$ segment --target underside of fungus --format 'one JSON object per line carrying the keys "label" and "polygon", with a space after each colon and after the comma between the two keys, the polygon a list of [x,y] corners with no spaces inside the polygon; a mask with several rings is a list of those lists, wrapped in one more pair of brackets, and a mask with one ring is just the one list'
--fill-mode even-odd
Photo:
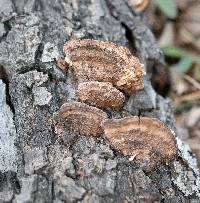
{"label": "underside of fungus", "polygon": [[64,124],[67,129],[72,132],[87,136],[99,136],[103,134],[103,130],[101,126],[101,123],[107,118],[107,114],[101,110],[99,109],[80,102],[70,102],[62,105],[58,113],[58,116],[64,120]]}
{"label": "underside of fungus", "polygon": [[144,85],[143,81],[143,77],[144,73],[143,66],[139,61],[138,58],[134,57],[127,48],[114,44],[113,42],[97,40],[87,39],[81,40],[77,39],[68,41],[64,46],[64,51],[66,55],[65,60],[68,65],[73,69],[75,76],[79,82],[95,81],[104,82],[109,82],[113,84],[116,88],[124,91],[125,93],[130,94],[135,91],[142,89]]}
{"label": "underside of fungus", "polygon": [[177,152],[176,142],[173,134],[162,122],[157,119],[144,117],[128,117],[120,119],[108,119],[102,124],[104,128],[104,133],[105,138],[109,141],[113,148],[122,153],[123,155],[130,156],[130,160],[133,160],[141,166],[144,170],[149,171],[155,167],[158,164],[162,162],[168,163],[169,161],[173,160]]}
{"label": "underside of fungus", "polygon": [[89,82],[85,82],[81,83],[78,85],[77,94],[78,98],[80,101],[88,104],[94,106],[101,108],[120,109],[123,105],[125,98],[125,97],[122,92],[121,92],[112,86],[112,84],[108,82],[102,82],[93,81]]}

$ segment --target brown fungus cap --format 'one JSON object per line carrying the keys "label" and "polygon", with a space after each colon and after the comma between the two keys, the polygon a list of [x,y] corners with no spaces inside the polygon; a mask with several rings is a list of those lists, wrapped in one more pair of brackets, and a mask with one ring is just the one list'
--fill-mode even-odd
{"label": "brown fungus cap", "polygon": [[177,152],[177,148],[176,143],[174,136],[170,130],[159,120],[154,118],[140,117],[128,117],[120,119],[108,119],[102,124],[104,127],[105,138],[109,141],[113,148],[125,155],[130,156],[130,160],[134,160],[137,163],[146,171],[151,171],[154,167],[162,162],[168,163],[175,158]]}
{"label": "brown fungus cap", "polygon": [[90,136],[99,136],[103,134],[103,130],[101,126],[102,121],[103,121],[107,118],[107,114],[101,110],[99,109],[80,102],[70,102],[62,105],[58,113],[58,116],[65,120],[65,125],[68,130],[81,135]]}
{"label": "brown fungus cap", "polygon": [[143,66],[139,61],[138,58],[134,57],[127,48],[114,44],[113,42],[97,40],[87,39],[81,40],[77,39],[68,41],[64,46],[64,51],[66,55],[65,61],[71,66],[73,70],[75,75],[79,82],[96,81],[105,82],[109,82],[113,84],[116,88],[122,90],[128,94],[141,89],[144,87],[143,77],[144,73]]}
{"label": "brown fungus cap", "polygon": [[80,101],[88,104],[94,106],[101,108],[105,108],[116,109],[116,110],[120,109],[123,105],[125,98],[125,97],[122,92],[121,92],[112,86],[112,84],[108,82],[104,82],[92,81],[90,82],[84,82],[79,84],[78,87],[77,91],[77,95]]}

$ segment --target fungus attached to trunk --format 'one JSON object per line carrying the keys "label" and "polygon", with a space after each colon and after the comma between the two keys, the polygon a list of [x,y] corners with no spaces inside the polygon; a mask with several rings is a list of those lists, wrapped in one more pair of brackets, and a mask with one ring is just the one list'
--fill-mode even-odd
{"label": "fungus attached to trunk", "polygon": [[79,84],[78,87],[77,91],[77,95],[80,101],[96,107],[102,108],[106,109],[107,108],[119,110],[123,105],[125,98],[125,97],[122,92],[121,92],[112,86],[112,84],[108,82],[102,82],[92,81],[90,82],[84,82]]}
{"label": "fungus attached to trunk", "polygon": [[62,105],[58,113],[58,116],[64,120],[64,124],[66,128],[70,131],[75,133],[79,133],[81,135],[90,136],[99,136],[103,134],[103,130],[101,126],[102,121],[103,121],[107,118],[107,114],[101,110],[95,107],[92,107],[86,104],[79,102],[70,102]]}
{"label": "fungus attached to trunk", "polygon": [[67,42],[64,46],[64,51],[66,55],[65,61],[70,65],[74,72],[75,76],[79,82],[95,81],[104,82],[109,82],[113,84],[116,88],[122,90],[128,94],[130,94],[135,91],[142,89],[144,85],[143,78],[144,73],[143,66],[139,61],[138,58],[134,57],[127,48],[120,46],[108,41],[95,40],[89,39],[84,39],[82,40],[71,40]]}
{"label": "fungus attached to trunk", "polygon": [[170,130],[160,121],[154,118],[140,117],[128,117],[120,119],[108,119],[102,124],[104,128],[105,138],[109,141],[113,148],[125,155],[130,156],[130,160],[133,160],[141,166],[145,171],[149,171],[153,169],[157,165],[163,162],[167,163],[175,158],[177,152],[177,148],[174,136]]}

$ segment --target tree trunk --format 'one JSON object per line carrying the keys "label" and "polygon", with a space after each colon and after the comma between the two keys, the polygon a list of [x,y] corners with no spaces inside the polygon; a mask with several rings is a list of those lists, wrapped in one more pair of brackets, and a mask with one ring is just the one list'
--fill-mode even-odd
{"label": "tree trunk", "polygon": [[135,202],[139,203],[146,202],[161,202],[170,203],[189,202],[196,203],[200,201],[200,177],[196,167],[196,161],[189,149],[177,138],[179,153],[177,157],[170,165],[160,165],[150,173],[143,172],[141,168],[119,153],[115,152],[104,139],[91,137],[75,136],[67,132],[62,138],[56,135],[53,123],[53,115],[60,107],[64,103],[68,102],[74,95],[74,90],[71,85],[71,74],[65,74],[58,68],[56,60],[64,57],[62,50],[65,42],[72,38],[87,38],[108,40],[130,48],[134,55],[137,55],[145,66],[147,74],[145,78],[145,89],[131,96],[129,102],[125,104],[126,111],[134,115],[153,117],[160,119],[170,128],[175,131],[175,123],[169,101],[156,94],[150,83],[150,76],[153,67],[164,67],[164,60],[152,34],[140,15],[134,13],[124,0],[7,0],[0,0],[0,79],[0,143],[0,202],[28,203],[32,202],[41,203],[82,202],[86,203],[109,202]]}

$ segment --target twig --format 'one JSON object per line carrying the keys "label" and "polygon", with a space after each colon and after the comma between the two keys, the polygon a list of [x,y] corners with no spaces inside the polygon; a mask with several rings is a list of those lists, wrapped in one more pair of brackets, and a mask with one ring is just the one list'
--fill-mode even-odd
{"label": "twig", "polygon": [[186,80],[196,88],[200,90],[200,83],[198,82],[194,79],[188,75],[185,74],[184,73],[183,78]]}
{"label": "twig", "polygon": [[177,103],[185,101],[192,101],[200,99],[200,91],[195,91],[197,92],[193,92],[189,94],[177,97],[174,98],[174,101]]}

